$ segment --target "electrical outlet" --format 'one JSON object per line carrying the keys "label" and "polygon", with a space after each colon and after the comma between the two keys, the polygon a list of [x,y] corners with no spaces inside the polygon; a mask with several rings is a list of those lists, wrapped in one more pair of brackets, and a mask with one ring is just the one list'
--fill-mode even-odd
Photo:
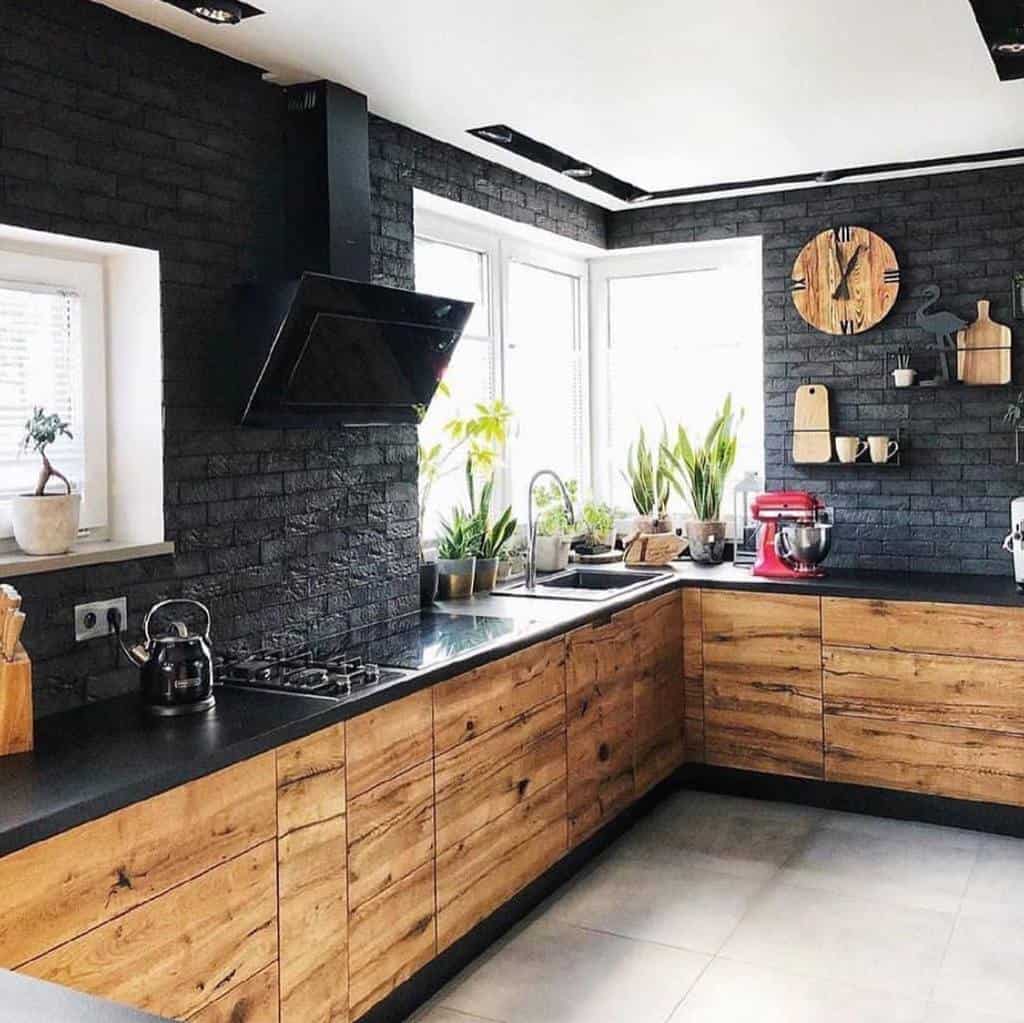
{"label": "electrical outlet", "polygon": [[116,610],[120,615],[122,629],[127,627],[127,608],[125,596],[109,600],[92,602],[74,606],[75,634],[76,643],[110,634],[110,626],[107,619],[108,611]]}

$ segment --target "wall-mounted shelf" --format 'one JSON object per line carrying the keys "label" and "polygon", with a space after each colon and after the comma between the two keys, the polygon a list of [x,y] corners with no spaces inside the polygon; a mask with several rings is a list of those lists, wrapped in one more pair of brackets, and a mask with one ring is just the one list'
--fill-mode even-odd
{"label": "wall-mounted shelf", "polygon": [[[899,446],[893,457],[885,462],[873,462],[870,457],[870,452],[866,451],[854,462],[841,462],[835,453],[835,444],[836,430],[793,429],[790,433],[829,433],[832,456],[829,461],[817,462],[797,461],[793,459],[791,446],[788,464],[795,467],[807,468],[828,467],[851,471],[863,469],[889,469],[902,467],[905,441],[904,431],[900,427],[887,435],[893,437]],[[1024,442],[1018,434],[1018,451],[1024,456]],[[853,434],[838,433],[838,436],[852,436]]]}
{"label": "wall-mounted shelf", "polygon": [[[914,383],[908,387],[897,387],[893,377],[893,371],[898,368],[897,363],[898,353],[891,351],[884,352],[884,375],[887,388],[898,390],[927,389],[941,391],[958,388],[1003,388],[1012,386],[1012,381],[1005,383],[970,383],[955,378],[957,350],[951,350],[944,354],[954,362],[950,369],[953,375],[947,382],[938,375],[924,382],[920,381],[920,370]],[[929,347],[913,351],[912,356],[927,356],[934,362],[938,354],[935,348]],[[971,352],[999,351],[1003,352],[1007,350],[1005,346],[972,348]],[[911,359],[920,365],[921,359]]]}

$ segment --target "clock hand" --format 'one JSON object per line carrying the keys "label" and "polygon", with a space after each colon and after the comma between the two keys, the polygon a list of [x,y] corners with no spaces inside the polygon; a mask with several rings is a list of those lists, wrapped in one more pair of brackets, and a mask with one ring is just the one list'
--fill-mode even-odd
{"label": "clock hand", "polygon": [[863,245],[858,245],[846,266],[840,281],[832,295],[835,300],[841,299],[848,300],[850,296],[849,293],[848,280],[850,275],[855,267],[862,249]]}

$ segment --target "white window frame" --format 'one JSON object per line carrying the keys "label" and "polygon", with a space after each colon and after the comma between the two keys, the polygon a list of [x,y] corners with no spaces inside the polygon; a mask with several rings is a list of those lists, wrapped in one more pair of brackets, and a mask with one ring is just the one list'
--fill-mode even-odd
{"label": "white window frame", "polygon": [[[763,375],[763,309],[762,238],[758,237],[656,246],[625,250],[590,261],[591,359],[590,364],[591,422],[590,442],[591,472],[596,499],[611,503],[612,495],[607,492],[606,477],[598,468],[609,458],[610,438],[610,280],[617,278],[651,276],[685,272],[704,272],[727,267],[736,274],[744,294],[752,296],[750,303],[741,303],[735,310],[723,310],[744,351]],[[748,409],[743,429],[756,431],[755,440],[764,463],[764,418],[762,405],[753,416]]]}
{"label": "white window frame", "polygon": [[[72,431],[81,434],[84,457],[85,479],[80,526],[101,536],[108,525],[107,369],[106,309],[103,265],[99,262],[40,255],[6,248],[0,250],[0,283],[52,291],[70,291],[79,297],[82,388],[82,422],[71,424]],[[12,528],[0,518],[0,550],[15,550]]]}

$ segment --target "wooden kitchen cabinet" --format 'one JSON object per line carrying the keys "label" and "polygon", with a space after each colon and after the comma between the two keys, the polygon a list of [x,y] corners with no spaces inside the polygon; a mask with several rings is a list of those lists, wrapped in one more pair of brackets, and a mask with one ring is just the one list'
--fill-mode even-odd
{"label": "wooden kitchen cabinet", "polygon": [[346,798],[346,746],[344,725],[336,725],[277,749],[278,835],[277,845],[280,928],[280,1023],[345,1023],[348,1019],[348,948]]}
{"label": "wooden kitchen cabinet", "polygon": [[702,596],[704,689],[705,706],[704,725],[706,762],[715,765],[812,778],[824,776],[823,737],[821,620],[819,597],[726,591],[705,591]]}
{"label": "wooden kitchen cabinet", "polygon": [[428,688],[348,721],[348,770],[349,1017],[355,1020],[436,955],[435,846],[435,817],[432,692]]}
{"label": "wooden kitchen cabinet", "polygon": [[691,587],[682,590],[683,616],[683,662],[685,697],[685,758],[687,762],[704,763],[704,682],[702,616],[702,590]]}
{"label": "wooden kitchen cabinet", "polygon": [[279,964],[275,962],[188,1018],[190,1023],[279,1023]]}
{"label": "wooden kitchen cabinet", "polygon": [[561,637],[527,649],[435,687],[437,877],[438,951],[445,949],[558,860],[567,848],[566,797],[565,647]]}

